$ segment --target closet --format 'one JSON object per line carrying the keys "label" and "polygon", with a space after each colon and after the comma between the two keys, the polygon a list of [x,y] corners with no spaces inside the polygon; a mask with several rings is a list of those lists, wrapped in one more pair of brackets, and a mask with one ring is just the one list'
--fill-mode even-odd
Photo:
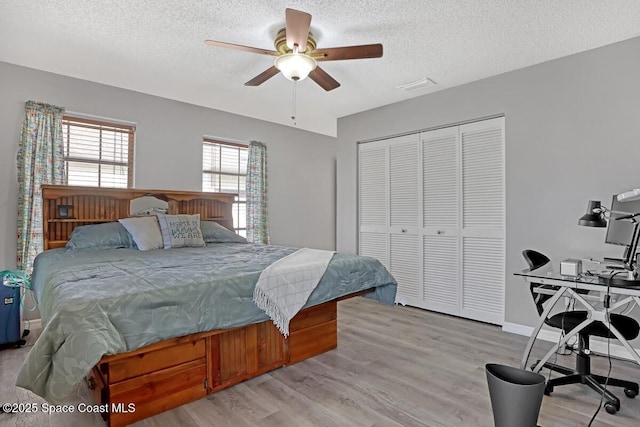
{"label": "closet", "polygon": [[504,319],[505,218],[504,117],[475,122],[360,144],[358,150],[358,240],[359,254],[378,258],[397,280],[399,300],[413,306],[501,325]]}

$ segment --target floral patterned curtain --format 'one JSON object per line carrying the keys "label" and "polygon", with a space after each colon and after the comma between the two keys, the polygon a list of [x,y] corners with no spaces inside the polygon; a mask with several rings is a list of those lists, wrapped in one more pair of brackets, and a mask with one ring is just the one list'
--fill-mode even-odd
{"label": "floral patterned curtain", "polygon": [[62,184],[64,173],[64,148],[62,136],[62,122],[63,108],[27,100],[25,107],[25,112],[20,143],[17,157],[18,169],[18,180],[17,265],[18,269],[24,270],[30,274],[35,256],[43,250],[43,220],[41,190],[41,184]]}
{"label": "floral patterned curtain", "polygon": [[266,145],[256,141],[252,141],[249,146],[246,181],[247,219],[247,238],[249,242],[258,243],[269,244],[269,235],[267,205],[267,160]]}

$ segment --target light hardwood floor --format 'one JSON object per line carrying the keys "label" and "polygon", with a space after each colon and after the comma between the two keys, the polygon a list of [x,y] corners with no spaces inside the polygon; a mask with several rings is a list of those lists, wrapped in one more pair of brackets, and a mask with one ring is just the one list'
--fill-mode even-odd
{"label": "light hardwood floor", "polygon": [[[517,366],[527,340],[523,337],[502,332],[499,327],[407,307],[384,305],[361,297],[339,303],[339,344],[338,349],[242,383],[192,403],[139,422],[137,426],[371,426],[490,426],[493,422],[484,366],[487,362]],[[581,385],[557,387],[552,396],[544,396],[539,422],[543,426],[586,426],[598,405],[600,396]],[[91,414],[0,414],[0,426],[104,426],[99,416]],[[0,351],[0,400],[14,402],[44,402],[31,393],[14,386],[15,377],[29,346],[22,349]],[[628,399],[621,390],[612,388],[621,399],[622,409],[614,416],[601,409],[593,426],[640,426],[640,398]],[[640,381],[640,368],[630,362],[613,359],[612,376]],[[91,402],[88,391],[82,387],[70,399],[70,403]],[[593,369],[606,374],[608,363],[604,357],[595,357]],[[540,341],[534,349],[533,357],[540,357],[551,344]],[[574,360],[572,356],[558,356],[558,362],[571,367]]]}

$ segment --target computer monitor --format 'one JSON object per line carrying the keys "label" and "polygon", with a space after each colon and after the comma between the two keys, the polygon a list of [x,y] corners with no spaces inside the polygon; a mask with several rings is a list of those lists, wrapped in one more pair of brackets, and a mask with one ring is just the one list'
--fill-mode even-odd
{"label": "computer monitor", "polygon": [[[630,265],[633,261],[634,253],[637,249],[633,247],[638,241],[634,242],[634,234],[635,224],[629,220],[617,220],[615,219],[628,214],[640,213],[640,200],[628,202],[619,202],[614,194],[610,208],[612,212],[608,224],[605,243],[625,246],[625,251],[623,257],[624,261]],[[640,217],[636,219],[640,221]]]}

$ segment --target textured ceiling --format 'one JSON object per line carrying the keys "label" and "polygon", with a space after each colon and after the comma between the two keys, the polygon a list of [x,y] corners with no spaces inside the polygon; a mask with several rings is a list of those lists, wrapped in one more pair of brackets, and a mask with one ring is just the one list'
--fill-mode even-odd
{"label": "textured ceiling", "polygon": [[[640,35],[640,0],[460,0],[260,1],[246,0],[224,1],[186,0],[50,0],[46,1],[0,0],[0,61],[7,62],[293,126],[293,83],[278,75],[258,87],[245,87],[243,83],[272,65],[272,57],[204,46],[205,38],[272,49],[274,36],[284,26],[285,8],[290,7],[313,14],[311,29],[320,48],[376,43],[384,44],[384,56],[379,59],[327,62],[321,66],[343,85],[328,93],[308,79],[297,84],[297,127],[316,132],[336,136],[336,118],[612,43]],[[395,87],[425,77],[432,79],[436,85],[407,92]]]}

